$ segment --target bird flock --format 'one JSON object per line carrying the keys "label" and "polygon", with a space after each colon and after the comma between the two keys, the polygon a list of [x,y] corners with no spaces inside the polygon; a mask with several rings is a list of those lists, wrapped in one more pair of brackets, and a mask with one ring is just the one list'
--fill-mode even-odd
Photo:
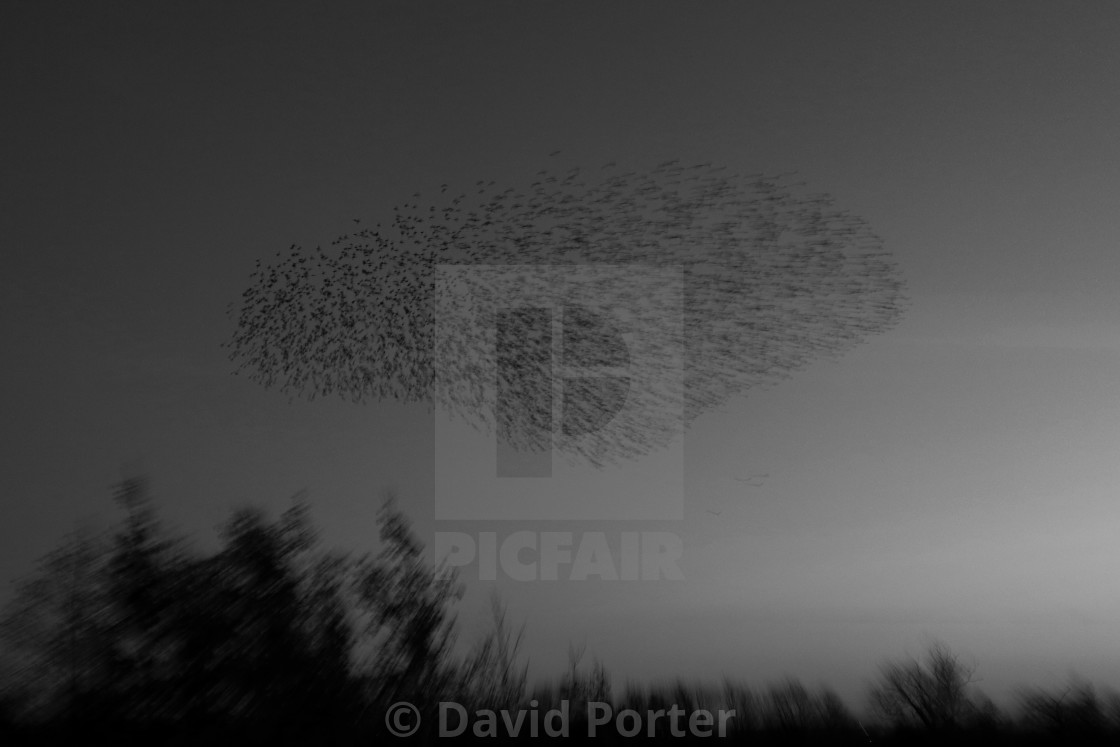
{"label": "bird flock", "polygon": [[[335,394],[357,401],[429,402],[517,445],[541,444],[539,431],[550,419],[525,416],[525,410],[556,400],[563,412],[550,444],[558,453],[596,465],[627,460],[665,446],[704,413],[753,388],[781,380],[819,357],[838,355],[898,322],[905,308],[905,284],[890,253],[864,220],[836,208],[829,196],[805,194],[789,177],[729,174],[724,167],[667,162],[650,169],[625,172],[613,163],[596,170],[540,171],[522,188],[481,181],[463,192],[442,184],[434,199],[414,198],[393,208],[391,221],[357,229],[311,251],[296,246],[257,266],[239,303],[229,305],[237,326],[226,346],[238,370],[265,387],[308,398]],[[593,376],[564,379],[562,397],[554,398],[557,366],[578,349],[603,351],[621,338],[625,342],[627,371],[621,405],[617,386],[593,386]],[[503,311],[520,308],[551,309],[564,325],[560,336],[522,331],[516,357],[497,343],[497,322]],[[526,407],[495,407],[496,392],[513,392]],[[585,320],[598,317],[618,334]]]}

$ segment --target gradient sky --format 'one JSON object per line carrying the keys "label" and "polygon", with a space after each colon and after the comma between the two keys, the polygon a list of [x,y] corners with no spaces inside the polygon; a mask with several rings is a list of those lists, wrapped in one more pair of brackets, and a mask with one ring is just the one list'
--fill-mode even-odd
{"label": "gradient sky", "polygon": [[[112,521],[111,485],[129,471],[147,471],[168,522],[207,540],[232,507],[251,501],[279,510],[305,487],[327,544],[373,549],[379,491],[394,486],[422,538],[447,527],[433,523],[432,418],[423,407],[295,401],[234,376],[221,344],[233,330],[224,310],[247,286],[254,263],[294,243],[312,247],[382,215],[417,191],[487,180],[523,185],[538,169],[711,161],[743,174],[791,172],[869,222],[896,257],[909,285],[910,307],[901,324],[834,361],[819,361],[774,388],[754,392],[701,419],[685,440],[685,519],[654,525],[684,539],[686,581],[655,583],[499,583],[514,618],[525,619],[534,672],[560,673],[569,641],[586,644],[619,680],[730,675],[758,684],[787,673],[834,686],[856,706],[883,658],[917,652],[934,636],[978,663],[983,689],[1000,698],[1015,684],[1055,684],[1072,672],[1120,687],[1120,496],[1120,397],[1120,208],[1120,7],[1104,3],[972,2],[885,3],[410,3],[312,4],[308,3],[6,3],[0,11],[4,270],[0,275],[3,519],[0,529],[0,578],[21,577],[78,522]],[[484,617],[483,588],[475,582],[459,610],[468,636]]]}

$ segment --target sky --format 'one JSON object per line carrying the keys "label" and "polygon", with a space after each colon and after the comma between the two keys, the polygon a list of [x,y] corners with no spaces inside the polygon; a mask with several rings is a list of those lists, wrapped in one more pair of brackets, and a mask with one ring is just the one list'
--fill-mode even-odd
{"label": "sky", "polygon": [[[1120,117],[1120,8],[1102,3],[904,3],[428,2],[308,3],[7,3],[0,13],[4,270],[0,277],[3,521],[0,525],[0,578],[17,580],[77,525],[112,522],[111,486],[130,472],[145,472],[167,522],[206,541],[234,507],[253,502],[280,511],[305,489],[326,543],[359,551],[376,548],[378,496],[393,488],[421,539],[462,525],[435,520],[432,414],[421,405],[294,400],[237,376],[222,346],[234,330],[226,309],[249,284],[254,263],[290,246],[320,246],[439,184],[526,184],[539,169],[713,162],[737,173],[789,173],[867,221],[895,256],[910,303],[898,325],[833,360],[817,360],[777,386],[750,391],[699,419],[683,438],[683,518],[678,521],[564,524],[564,531],[668,530],[682,539],[682,581],[468,582],[459,612],[466,637],[481,629],[489,588],[497,586],[525,633],[533,673],[560,674],[570,644],[584,644],[619,681],[727,676],[759,684],[787,674],[831,686],[857,706],[883,660],[916,653],[935,638],[977,663],[983,689],[1000,700],[1021,684],[1056,685],[1072,673],[1120,688],[1118,545],[1120,314],[1120,143],[1114,132]],[[513,522],[474,522],[471,531],[521,529]],[[636,495],[652,486],[639,475],[628,487]]]}

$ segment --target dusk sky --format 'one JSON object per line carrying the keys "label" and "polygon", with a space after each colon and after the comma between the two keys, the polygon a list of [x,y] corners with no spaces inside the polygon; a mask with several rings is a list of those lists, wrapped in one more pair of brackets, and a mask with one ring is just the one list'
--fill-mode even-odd
{"label": "dusk sky", "polygon": [[[776,386],[752,390],[698,419],[683,441],[683,520],[563,523],[563,531],[656,529],[681,536],[683,581],[479,583],[475,577],[458,609],[466,637],[481,629],[488,588],[495,584],[526,631],[533,674],[559,675],[571,641],[601,659],[616,681],[727,676],[761,684],[787,674],[832,686],[858,708],[879,663],[942,640],[977,665],[981,688],[1001,700],[1018,684],[1055,685],[1073,673],[1120,689],[1120,394],[1120,7],[1105,3],[945,2],[916,3],[416,2],[340,3],[6,3],[0,13],[4,270],[0,275],[3,519],[0,525],[0,579],[19,579],[74,526],[115,521],[110,487],[127,474],[145,472],[166,522],[207,544],[233,507],[256,502],[278,513],[304,488],[327,546],[376,550],[379,495],[393,487],[423,541],[461,525],[435,521],[432,414],[422,405],[294,399],[231,373],[227,305],[240,298],[255,264],[294,244],[312,248],[387,215],[414,194],[484,181],[526,186],[538,170],[710,162],[738,174],[789,174],[867,221],[897,262],[910,301],[898,325],[837,357],[813,362]],[[639,472],[623,487],[637,500],[664,479]],[[469,530],[549,529],[548,523],[476,522]]]}

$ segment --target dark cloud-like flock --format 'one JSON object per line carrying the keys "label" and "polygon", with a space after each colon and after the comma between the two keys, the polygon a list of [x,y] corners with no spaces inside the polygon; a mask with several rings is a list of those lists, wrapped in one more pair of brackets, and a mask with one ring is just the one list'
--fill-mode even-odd
{"label": "dark cloud-like flock", "polygon": [[[598,464],[643,454],[664,445],[704,412],[751,388],[783,378],[819,357],[839,354],[896,323],[904,306],[903,282],[888,251],[863,219],[837,209],[827,196],[805,195],[789,178],[733,175],[709,164],[687,167],[675,162],[625,174],[613,164],[591,171],[539,172],[524,189],[479,182],[462,194],[442,185],[430,201],[419,196],[393,209],[393,220],[341,236],[324,249],[295,247],[258,266],[239,304],[231,306],[238,325],[227,347],[238,368],[260,384],[298,396],[340,395],[355,400],[430,401],[489,431],[496,428],[515,443],[539,440],[518,430],[539,427],[524,417],[495,423],[495,414],[518,408],[494,408],[495,391],[520,391],[528,403],[551,389],[565,349],[603,347],[604,325],[569,322],[590,316],[613,321],[629,355],[625,406],[595,398],[618,395],[617,387],[580,386],[575,378],[553,443],[560,452]],[[558,337],[526,335],[515,371],[496,363],[495,326],[501,310],[512,307],[548,308],[569,321]],[[604,407],[616,413],[608,424],[601,423]]]}

